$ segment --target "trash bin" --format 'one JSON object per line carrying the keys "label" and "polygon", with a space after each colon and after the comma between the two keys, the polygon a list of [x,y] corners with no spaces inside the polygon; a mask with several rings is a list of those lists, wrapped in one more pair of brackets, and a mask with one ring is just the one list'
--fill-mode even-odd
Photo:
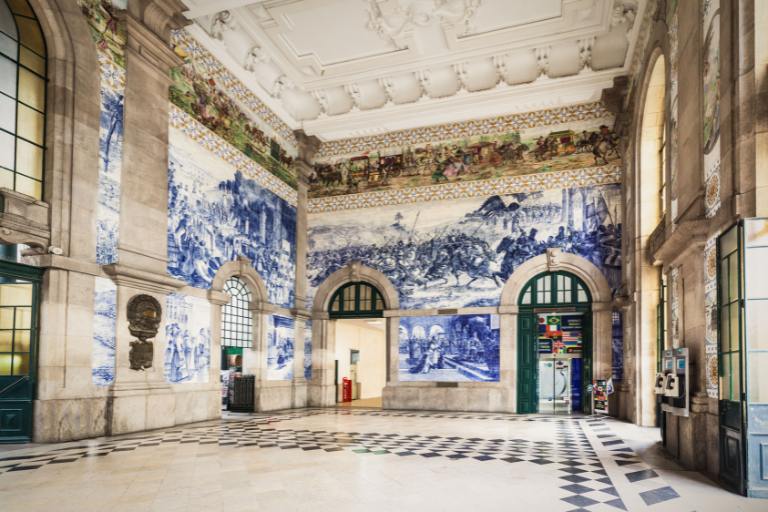
{"label": "trash bin", "polygon": [[253,412],[255,402],[254,398],[255,386],[255,375],[240,375],[234,377],[233,395],[229,405],[229,410],[235,412]]}

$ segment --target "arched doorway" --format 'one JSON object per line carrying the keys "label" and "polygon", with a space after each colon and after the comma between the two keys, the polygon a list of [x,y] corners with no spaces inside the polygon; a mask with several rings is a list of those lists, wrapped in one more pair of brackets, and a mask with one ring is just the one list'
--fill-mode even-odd
{"label": "arched doorway", "polygon": [[548,271],[539,274],[529,280],[522,289],[518,298],[517,361],[517,413],[544,413],[567,414],[584,411],[588,404],[583,391],[592,378],[592,299],[588,286],[578,277],[566,271]]}
{"label": "arched doorway", "polygon": [[[386,326],[383,318],[384,300],[380,291],[372,284],[362,281],[353,281],[342,286],[333,293],[329,306],[328,314],[334,328],[334,372],[337,401],[349,406],[380,407],[384,388],[387,378]],[[348,381],[350,396],[344,393],[343,384],[346,378]]]}

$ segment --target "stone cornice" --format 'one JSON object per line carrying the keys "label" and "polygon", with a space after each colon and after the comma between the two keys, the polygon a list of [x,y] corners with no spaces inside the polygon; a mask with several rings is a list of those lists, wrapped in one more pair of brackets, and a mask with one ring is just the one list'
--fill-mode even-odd
{"label": "stone cornice", "polygon": [[144,290],[150,292],[166,294],[175,292],[186,286],[185,282],[168,276],[117,264],[103,266],[103,269],[113,280],[118,286],[124,286]]}
{"label": "stone cornice", "polygon": [[675,229],[669,235],[664,237],[656,246],[655,250],[651,254],[653,260],[666,266],[673,264],[691,249],[696,247],[701,248],[705,243],[708,232],[709,222],[704,219],[685,221],[677,225]]}

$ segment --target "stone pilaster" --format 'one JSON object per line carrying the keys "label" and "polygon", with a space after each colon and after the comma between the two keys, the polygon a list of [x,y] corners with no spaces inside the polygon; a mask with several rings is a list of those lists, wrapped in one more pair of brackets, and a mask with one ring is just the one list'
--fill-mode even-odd
{"label": "stone pilaster", "polygon": [[320,145],[320,140],[313,136],[309,136],[298,129],[295,133],[298,144],[298,156],[294,163],[294,168],[297,174],[298,182],[297,216],[296,229],[296,248],[295,309],[301,312],[306,312],[309,306],[306,302],[307,292],[307,262],[308,240],[308,223],[307,218],[309,179],[313,171],[312,162],[314,156]]}
{"label": "stone pilaster", "polygon": [[[167,295],[185,285],[167,275],[168,123],[170,69],[182,63],[169,46],[170,30],[182,26],[180,16],[184,6],[175,0],[138,0],[129,4],[129,10],[124,14],[127,28],[124,112],[124,135],[118,251],[118,263],[104,268],[117,285],[116,360],[115,379],[111,388],[107,410],[107,434],[116,434],[172,426],[176,420],[176,398],[163,375]],[[130,342],[135,339],[128,331],[127,303],[136,294],[149,294],[162,306],[162,320],[155,338],[152,367],[145,370],[131,370],[129,363]]]}

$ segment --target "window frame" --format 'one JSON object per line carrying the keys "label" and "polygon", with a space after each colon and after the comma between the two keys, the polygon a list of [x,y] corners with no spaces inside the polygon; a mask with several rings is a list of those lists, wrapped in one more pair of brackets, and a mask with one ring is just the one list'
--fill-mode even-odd
{"label": "window frame", "polygon": [[[347,283],[336,290],[333,294],[329,303],[328,310],[330,318],[374,318],[383,317],[383,312],[386,306],[383,296],[379,290],[372,284],[362,281],[353,282]],[[370,303],[370,307],[366,308],[362,307],[362,303]],[[369,294],[364,294],[363,291]]]}
{"label": "window frame", "polygon": [[250,308],[252,293],[243,279],[238,276],[232,276],[225,281],[222,291],[230,296],[229,303],[221,305],[221,347],[251,348],[253,344],[254,332],[253,314]]}
{"label": "window frame", "polygon": [[[11,39],[17,48],[14,57],[4,52],[0,52],[0,60],[6,59],[14,65],[16,73],[15,82],[15,97],[0,91],[0,96],[10,99],[14,106],[13,131],[0,127],[0,133],[12,137],[13,155],[12,169],[4,166],[0,167],[2,173],[7,172],[12,174],[13,183],[9,188],[15,192],[20,193],[41,201],[45,199],[46,140],[47,130],[48,74],[48,49],[42,29],[38,19],[29,3],[25,1],[26,10],[16,9],[5,0],[0,0],[4,3],[10,13],[17,32],[16,36],[0,31],[1,35]],[[20,99],[22,69],[42,81],[42,110]],[[32,140],[20,134],[19,118],[22,107],[29,109],[33,114],[38,114],[42,117],[41,121],[42,127],[39,143]],[[20,160],[19,156],[21,144],[29,145],[32,151],[39,150],[40,156],[38,172],[40,177],[36,178],[19,170]],[[44,54],[42,55],[22,41],[24,32],[33,29],[37,31]],[[19,177],[28,180],[31,184],[37,183],[39,187],[39,195],[32,195],[20,190]],[[31,53],[30,58],[34,57],[41,60],[42,74],[23,62],[22,50]],[[18,22],[19,18],[35,22],[33,27],[21,27]]]}

